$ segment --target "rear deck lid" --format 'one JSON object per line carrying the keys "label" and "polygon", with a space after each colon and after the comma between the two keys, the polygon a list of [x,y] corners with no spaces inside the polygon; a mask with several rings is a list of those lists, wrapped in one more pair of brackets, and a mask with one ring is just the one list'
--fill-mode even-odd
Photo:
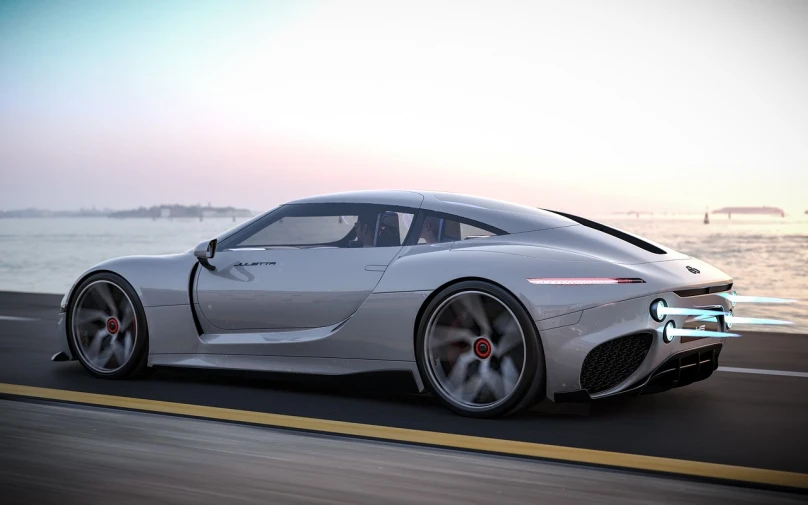
{"label": "rear deck lid", "polygon": [[534,244],[565,249],[569,251],[583,254],[616,264],[635,264],[659,262],[688,259],[689,256],[634,234],[580,217],[563,213],[557,213],[576,222],[579,226],[572,226],[541,231],[531,235],[531,240]]}

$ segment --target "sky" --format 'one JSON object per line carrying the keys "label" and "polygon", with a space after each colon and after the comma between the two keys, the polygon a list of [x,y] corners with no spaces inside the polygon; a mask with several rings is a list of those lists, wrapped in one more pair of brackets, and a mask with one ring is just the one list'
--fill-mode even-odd
{"label": "sky", "polygon": [[808,204],[808,2],[765,0],[591,1],[240,1],[6,1],[0,2],[0,210],[35,207],[57,210],[93,207],[121,209],[165,203],[232,205],[260,211],[296,197],[357,189],[431,189],[474,194],[583,214],[632,210],[660,212],[700,212],[726,205],[775,205],[800,215]]}

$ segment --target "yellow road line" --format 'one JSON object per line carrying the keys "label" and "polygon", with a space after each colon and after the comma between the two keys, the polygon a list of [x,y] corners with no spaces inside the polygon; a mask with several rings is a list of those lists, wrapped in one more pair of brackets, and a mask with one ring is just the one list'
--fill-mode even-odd
{"label": "yellow road line", "polygon": [[727,480],[767,485],[808,489],[808,474],[736,466],[550,445],[426,431],[302,417],[142,399],[0,383],[0,394],[12,395],[128,409],[247,423],[343,435],[358,436],[386,440],[549,459],[563,461]]}

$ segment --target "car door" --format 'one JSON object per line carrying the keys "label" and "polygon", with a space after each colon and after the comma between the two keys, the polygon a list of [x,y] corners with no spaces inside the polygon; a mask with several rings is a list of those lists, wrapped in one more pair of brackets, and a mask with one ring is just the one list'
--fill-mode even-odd
{"label": "car door", "polygon": [[[255,330],[315,328],[338,324],[355,312],[373,291],[387,267],[400,250],[406,232],[401,225],[411,219],[414,209],[393,209],[373,204],[300,204],[283,207],[249,229],[223,241],[210,262],[212,269],[200,268],[196,283],[196,301],[199,312],[210,324],[223,330]],[[357,240],[357,221],[364,220],[368,234],[363,244]]]}

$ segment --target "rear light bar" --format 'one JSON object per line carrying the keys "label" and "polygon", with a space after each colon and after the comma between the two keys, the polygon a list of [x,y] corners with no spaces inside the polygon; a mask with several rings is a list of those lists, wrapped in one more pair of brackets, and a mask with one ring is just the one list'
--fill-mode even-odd
{"label": "rear light bar", "polygon": [[726,323],[733,324],[775,325],[793,325],[794,323],[789,321],[772,319],[743,317],[734,316],[732,312],[724,312],[694,308],[674,308],[663,306],[656,309],[660,315],[683,315],[698,316],[696,320],[709,321],[717,321],[717,316],[723,316]]}
{"label": "rear light bar", "polygon": [[798,300],[767,297],[747,296],[738,296],[735,290],[730,293],[718,293],[718,295],[730,301],[734,307],[736,303],[760,303],[769,304],[792,303],[797,303]]}
{"label": "rear light bar", "polygon": [[679,329],[673,328],[669,329],[666,326],[664,335],[671,338],[666,338],[666,342],[671,342],[674,336],[687,337],[716,338],[739,337],[742,335],[735,333],[689,329]]}
{"label": "rear light bar", "polygon": [[616,284],[645,283],[644,279],[634,278],[528,278],[528,282],[539,285],[593,285]]}

